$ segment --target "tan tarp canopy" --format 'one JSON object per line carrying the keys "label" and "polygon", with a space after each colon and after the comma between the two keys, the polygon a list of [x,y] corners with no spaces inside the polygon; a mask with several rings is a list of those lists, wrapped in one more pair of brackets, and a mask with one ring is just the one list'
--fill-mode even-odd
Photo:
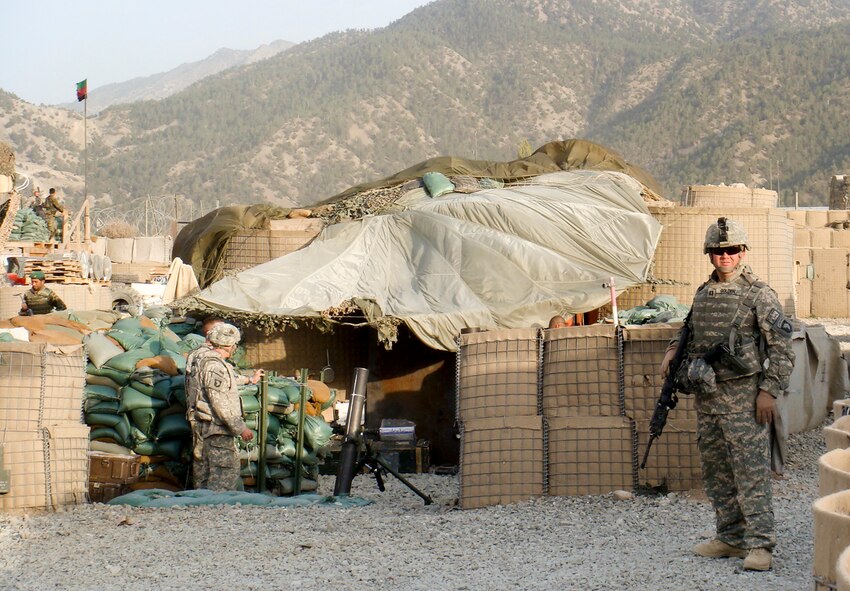
{"label": "tan tarp canopy", "polygon": [[366,190],[397,185],[409,180],[420,178],[427,172],[440,172],[448,176],[465,175],[481,178],[489,178],[511,182],[553,172],[573,170],[586,170],[622,172],[636,179],[657,197],[662,195],[661,185],[651,175],[639,167],[629,164],[617,153],[603,146],[586,140],[572,139],[550,142],[540,147],[528,157],[506,162],[467,159],[449,156],[431,158],[386,178],[352,187],[319,204],[333,203],[350,197]]}
{"label": "tan tarp canopy", "polygon": [[455,350],[455,338],[463,328],[523,328],[545,324],[554,313],[577,313],[592,310],[611,301],[607,283],[612,276],[619,292],[644,281],[662,226],[650,215],[641,195],[641,184],[622,173],[578,171],[540,175],[521,185],[466,194],[452,193],[432,200],[422,188],[411,191],[396,201],[397,211],[330,226],[306,248],[213,283],[185,304],[227,317],[277,317],[322,319],[348,302],[355,302],[386,343],[395,338],[385,321],[404,322],[423,342],[436,349]]}

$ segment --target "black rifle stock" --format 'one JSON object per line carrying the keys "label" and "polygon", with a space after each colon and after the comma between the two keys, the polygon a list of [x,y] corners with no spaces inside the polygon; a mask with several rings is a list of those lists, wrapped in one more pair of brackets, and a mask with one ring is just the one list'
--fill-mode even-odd
{"label": "black rifle stock", "polygon": [[688,322],[690,318],[689,314],[681,331],[675,354],[668,368],[654,412],[650,422],[649,431],[649,441],[639,468],[644,469],[653,442],[661,435],[666,424],[668,413],[676,407],[678,400],[676,393],[675,377],[685,355],[690,333]]}

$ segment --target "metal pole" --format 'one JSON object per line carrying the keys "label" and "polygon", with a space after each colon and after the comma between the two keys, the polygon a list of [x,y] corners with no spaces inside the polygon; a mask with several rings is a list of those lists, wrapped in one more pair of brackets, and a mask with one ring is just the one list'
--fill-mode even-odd
{"label": "metal pole", "polygon": [[267,377],[264,372],[259,385],[260,409],[258,431],[258,468],[257,491],[261,493],[266,489],[265,482],[267,460],[266,456],[267,426],[268,420],[267,410],[268,392],[268,382]]}
{"label": "metal pole", "polygon": [[346,433],[340,454],[339,467],[334,490],[334,496],[345,496],[350,494],[351,484],[354,477],[361,437],[361,432],[365,402],[366,388],[369,372],[367,368],[355,368],[354,372],[351,398],[346,421]]}
{"label": "metal pole", "polygon": [[301,492],[302,476],[302,458],[304,447],[304,430],[307,395],[307,384],[308,368],[301,368],[300,381],[301,385],[300,389],[299,408],[296,443],[295,473],[294,478],[293,494],[298,496]]}

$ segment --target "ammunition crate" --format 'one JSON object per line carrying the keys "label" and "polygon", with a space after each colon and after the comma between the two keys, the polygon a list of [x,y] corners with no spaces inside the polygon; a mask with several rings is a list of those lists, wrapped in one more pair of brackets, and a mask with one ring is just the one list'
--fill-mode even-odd
{"label": "ammunition crate", "polygon": [[140,456],[130,456],[100,452],[89,452],[89,479],[91,483],[124,485],[138,482],[140,474]]}
{"label": "ammunition crate", "polygon": [[129,486],[125,484],[97,482],[93,481],[89,483],[89,498],[91,503],[105,503],[117,497],[130,492]]}

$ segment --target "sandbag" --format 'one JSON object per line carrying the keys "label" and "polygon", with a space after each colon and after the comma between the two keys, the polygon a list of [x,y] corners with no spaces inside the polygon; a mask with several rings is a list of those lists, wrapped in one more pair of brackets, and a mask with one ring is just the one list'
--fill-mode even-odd
{"label": "sandbag", "polygon": [[140,333],[142,332],[129,332],[118,330],[112,329],[105,334],[116,341],[127,351],[128,351],[140,348],[150,339]]}
{"label": "sandbag", "polygon": [[167,401],[149,396],[141,392],[130,386],[125,386],[121,392],[121,404],[119,408],[119,412],[129,412],[136,409],[142,408],[163,409],[169,406]]}
{"label": "sandbag", "polygon": [[103,400],[96,398],[90,398],[85,400],[84,405],[84,413],[97,413],[118,414],[118,409],[120,404],[116,396],[116,400]]}
{"label": "sandbag", "polygon": [[92,332],[83,339],[83,343],[90,361],[95,367],[100,368],[110,359],[120,354],[125,352],[122,348],[116,345],[102,333],[98,332]]}
{"label": "sandbag", "polygon": [[259,411],[261,407],[260,402],[256,396],[250,395],[240,395],[241,406],[243,415],[249,413],[251,413]]}
{"label": "sandbag", "polygon": [[137,367],[151,367],[157,369],[170,376],[174,376],[179,375],[180,372],[173,358],[167,355],[156,355],[156,356],[140,360],[137,364]]}
{"label": "sandbag", "polygon": [[101,441],[91,440],[89,446],[90,450],[113,454],[131,456],[135,456],[135,454],[128,448],[122,445]]}
{"label": "sandbag", "polygon": [[129,447],[127,442],[120,436],[116,430],[110,427],[96,427],[91,429],[89,436],[90,441],[100,440],[99,441],[107,440],[115,444],[125,447]]}
{"label": "sandbag", "polygon": [[152,397],[167,401],[169,400],[171,389],[171,381],[168,379],[161,379],[152,385],[131,378],[131,379],[128,385],[142,393]]}
{"label": "sandbag", "polygon": [[108,386],[91,384],[87,384],[84,388],[84,399],[88,400],[92,399],[102,401],[119,401],[119,392],[116,390]]}
{"label": "sandbag", "polygon": [[86,369],[86,373],[90,375],[106,377],[112,380],[112,381],[120,386],[124,386],[129,382],[131,373],[115,369],[106,364],[100,368],[95,367],[92,363],[88,363]]}
{"label": "sandbag", "polygon": [[95,375],[87,372],[86,377],[86,383],[92,385],[100,385],[109,387],[116,391],[116,397],[122,386],[122,385],[118,383],[112,379],[106,376]]}
{"label": "sandbag", "polygon": [[129,374],[134,372],[138,363],[142,360],[153,356],[152,352],[146,348],[141,348],[127,351],[113,357],[103,365]]}
{"label": "sandbag", "polygon": [[159,440],[176,438],[186,436],[191,433],[191,428],[185,416],[178,414],[172,414],[172,415],[161,417],[157,429],[157,437]]}
{"label": "sandbag", "polygon": [[426,173],[422,176],[422,180],[429,195],[433,198],[437,198],[454,191],[455,187],[454,185],[447,176],[439,172],[432,171]]}
{"label": "sandbag", "polygon": [[33,343],[45,343],[59,346],[64,345],[77,345],[81,343],[82,336],[75,337],[57,330],[49,329],[32,329],[30,332],[29,341]]}
{"label": "sandbag", "polygon": [[[294,477],[290,476],[279,480],[280,489],[281,494],[292,494],[294,491]],[[305,492],[316,491],[318,488],[318,482],[308,478],[301,478],[301,492]]]}
{"label": "sandbag", "polygon": [[150,408],[138,408],[129,412],[131,423],[149,438],[153,434],[152,426],[157,414],[156,409]]}

